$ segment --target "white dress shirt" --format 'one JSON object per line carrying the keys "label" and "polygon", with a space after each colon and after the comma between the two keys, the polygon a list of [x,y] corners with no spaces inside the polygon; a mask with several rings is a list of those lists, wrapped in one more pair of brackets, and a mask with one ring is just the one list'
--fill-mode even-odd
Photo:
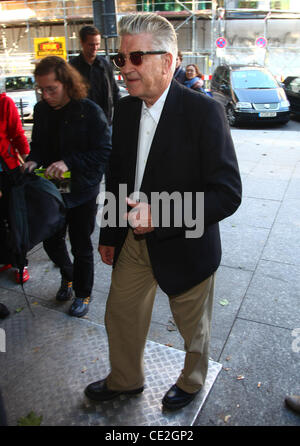
{"label": "white dress shirt", "polygon": [[138,142],[137,159],[135,177],[135,185],[134,190],[133,199],[138,200],[139,198],[139,193],[148,157],[152,142],[161,114],[165,101],[167,95],[170,87],[170,84],[160,97],[151,107],[147,107],[144,101],[143,101],[141,113]]}

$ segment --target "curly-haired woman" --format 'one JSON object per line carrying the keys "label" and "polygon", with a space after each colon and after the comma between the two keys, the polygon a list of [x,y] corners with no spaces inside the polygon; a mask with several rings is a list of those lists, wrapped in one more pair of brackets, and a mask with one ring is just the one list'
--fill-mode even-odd
{"label": "curly-haired woman", "polygon": [[[61,276],[61,286],[56,295],[57,301],[65,301],[71,299],[74,289],[75,299],[70,308],[69,314],[80,318],[87,313],[94,279],[93,247],[91,240],[91,235],[94,229],[97,209],[96,198],[99,191],[99,186],[109,158],[111,149],[111,134],[104,111],[96,104],[87,98],[87,87],[79,73],[61,57],[50,56],[41,60],[37,66],[34,73],[38,91],[43,99],[35,105],[31,147],[31,152],[25,165],[30,170],[42,166],[46,169],[46,175],[55,179],[61,179],[66,171],[71,171],[71,193],[63,193],[64,200],[67,208],[66,227],[54,236],[44,242],[44,248],[52,261],[60,268]],[[74,262],[70,258],[66,247],[65,238],[68,228],[72,253],[74,257]]]}

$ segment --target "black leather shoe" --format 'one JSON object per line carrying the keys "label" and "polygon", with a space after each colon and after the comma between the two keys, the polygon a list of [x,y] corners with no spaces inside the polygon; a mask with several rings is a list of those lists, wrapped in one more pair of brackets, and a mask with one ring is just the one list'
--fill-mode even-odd
{"label": "black leather shoe", "polygon": [[298,413],[300,413],[300,396],[298,395],[290,395],[285,398],[286,405],[293,410]]}
{"label": "black leather shoe", "polygon": [[61,286],[56,295],[56,300],[62,302],[66,301],[72,298],[73,297],[72,282],[70,282],[64,279],[62,279],[61,282]]}
{"label": "black leather shoe", "polygon": [[90,297],[86,297],[88,298],[75,298],[69,310],[69,313],[71,316],[80,317],[84,316],[88,312],[90,300]]}
{"label": "black leather shoe", "polygon": [[137,394],[143,392],[144,387],[132,390],[127,391],[123,390],[124,391],[112,390],[108,389],[106,383],[106,379],[104,379],[99,381],[92,383],[86,387],[85,391],[85,395],[90,399],[96,401],[107,401],[112,399],[122,394],[128,395],[132,395]]}
{"label": "black leather shoe", "polygon": [[165,395],[162,401],[163,407],[170,410],[176,410],[181,408],[185,406],[191,402],[199,392],[200,390],[194,393],[188,393],[182,390],[174,384]]}

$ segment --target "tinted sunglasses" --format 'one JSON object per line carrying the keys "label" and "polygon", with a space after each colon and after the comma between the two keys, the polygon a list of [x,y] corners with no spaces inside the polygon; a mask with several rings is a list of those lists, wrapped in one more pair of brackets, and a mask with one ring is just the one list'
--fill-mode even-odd
{"label": "tinted sunglasses", "polygon": [[[167,54],[167,51],[136,51],[134,52],[129,53],[129,57],[130,61],[133,65],[138,66],[142,64],[142,56],[147,55]],[[116,66],[116,67],[120,68],[124,67],[126,62],[127,56],[121,53],[117,53],[113,58],[113,61]]]}

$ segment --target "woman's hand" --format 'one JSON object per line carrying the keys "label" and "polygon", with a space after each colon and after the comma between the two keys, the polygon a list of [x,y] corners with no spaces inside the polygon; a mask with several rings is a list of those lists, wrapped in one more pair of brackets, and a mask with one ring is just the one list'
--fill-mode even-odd
{"label": "woman's hand", "polygon": [[24,163],[21,167],[21,171],[24,172],[26,169],[28,172],[32,172],[37,166],[37,163],[34,161],[28,161]]}

